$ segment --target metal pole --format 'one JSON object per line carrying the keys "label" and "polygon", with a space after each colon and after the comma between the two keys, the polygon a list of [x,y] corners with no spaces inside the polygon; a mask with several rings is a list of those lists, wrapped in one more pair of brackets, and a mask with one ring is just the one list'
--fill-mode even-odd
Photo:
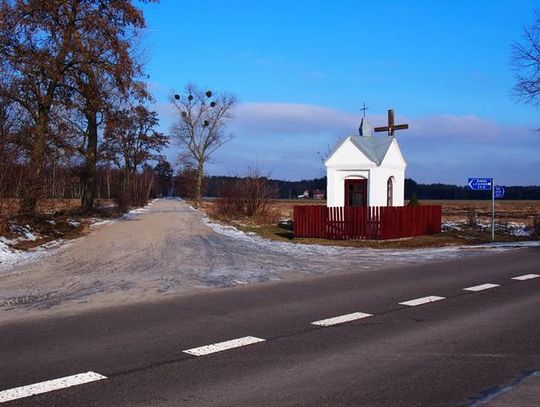
{"label": "metal pole", "polygon": [[492,241],[496,240],[495,239],[495,187],[494,178],[492,178]]}

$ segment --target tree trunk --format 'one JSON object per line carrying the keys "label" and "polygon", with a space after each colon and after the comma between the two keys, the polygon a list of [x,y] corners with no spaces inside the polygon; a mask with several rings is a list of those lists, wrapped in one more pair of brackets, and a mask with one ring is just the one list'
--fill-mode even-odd
{"label": "tree trunk", "polygon": [[45,155],[47,138],[46,135],[48,128],[47,112],[43,109],[40,109],[38,120],[35,127],[35,138],[30,155],[30,159],[28,165],[29,170],[23,182],[23,187],[21,193],[21,201],[19,209],[19,214],[23,216],[33,216],[36,214],[38,201],[42,198],[43,192],[43,171],[45,163]]}
{"label": "tree trunk", "polygon": [[111,197],[111,193],[110,176],[110,171],[107,167],[106,177],[107,185],[107,197],[110,201]]}
{"label": "tree trunk", "polygon": [[84,212],[92,211],[94,203],[96,186],[96,178],[97,148],[98,140],[97,117],[97,113],[94,111],[86,111],[87,127],[87,132],[88,142],[85,154],[85,165],[83,175],[81,205]]}
{"label": "tree trunk", "polygon": [[201,199],[202,195],[203,172],[203,162],[199,161],[197,169],[196,186],[196,190],[195,198],[198,202]]}

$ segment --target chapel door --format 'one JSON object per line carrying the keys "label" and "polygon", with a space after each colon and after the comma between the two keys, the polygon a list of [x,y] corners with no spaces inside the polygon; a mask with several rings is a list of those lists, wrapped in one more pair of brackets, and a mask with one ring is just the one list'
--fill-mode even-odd
{"label": "chapel door", "polygon": [[360,207],[367,206],[367,179],[346,179],[345,182],[345,207]]}

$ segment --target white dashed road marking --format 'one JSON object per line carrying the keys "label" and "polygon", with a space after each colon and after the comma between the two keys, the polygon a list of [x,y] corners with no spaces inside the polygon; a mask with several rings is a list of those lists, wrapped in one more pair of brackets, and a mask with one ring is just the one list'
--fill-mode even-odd
{"label": "white dashed road marking", "polygon": [[489,289],[501,286],[497,284],[488,283],[484,283],[486,284],[483,284],[471,287],[465,288],[462,290],[475,292]]}
{"label": "white dashed road marking", "polygon": [[446,297],[436,296],[426,296],[428,297],[424,297],[411,300],[399,303],[401,305],[412,306],[416,306],[420,305],[437,301],[446,299]]}
{"label": "white dashed road marking", "polygon": [[86,373],[78,374],[33,384],[2,391],[0,391],[0,403],[3,403],[31,396],[49,392],[66,388],[105,379],[108,377],[92,372],[88,372]]}
{"label": "white dashed road marking", "polygon": [[[19,387],[2,391],[0,391],[0,403],[3,403],[32,396],[101,380],[108,378],[92,371]],[[239,338],[195,348],[182,351],[193,356],[201,356],[258,343],[266,341],[265,339],[249,336]],[[373,316],[373,314],[358,312],[352,313],[312,322],[311,324],[325,327],[340,324]],[[427,296],[398,303],[407,306],[416,306],[434,302],[446,299],[446,297],[436,296]],[[501,286],[498,284],[486,283],[480,285],[464,288],[465,291],[477,292]],[[528,274],[514,277],[510,279],[521,281],[532,279],[540,277],[540,274]]]}
{"label": "white dashed road marking", "polygon": [[260,338],[249,336],[244,337],[222,342],[182,351],[195,356],[201,356],[210,354],[231,349],[235,348],[249,345],[262,342],[266,340]]}
{"label": "white dashed road marking", "polygon": [[520,281],[532,279],[540,277],[540,275],[536,274],[527,274],[520,276],[512,277],[513,280],[520,280]]}
{"label": "white dashed road marking", "polygon": [[324,327],[343,323],[365,318],[372,316],[372,314],[369,314],[360,312],[352,313],[331,318],[321,320],[313,322],[311,324],[320,326],[324,326]]}

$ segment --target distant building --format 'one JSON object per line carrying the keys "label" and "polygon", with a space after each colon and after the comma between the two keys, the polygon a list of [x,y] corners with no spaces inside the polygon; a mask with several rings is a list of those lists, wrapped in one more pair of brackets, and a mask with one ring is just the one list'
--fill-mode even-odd
{"label": "distant building", "polygon": [[392,136],[372,136],[372,126],[363,117],[359,130],[359,135],[346,137],[339,142],[325,163],[327,170],[327,207],[357,206],[404,206],[404,187],[405,169],[407,165],[399,147],[396,137]]}
{"label": "distant building", "polygon": [[320,200],[324,200],[325,198],[325,192],[322,190],[316,189],[312,191],[312,195],[313,199]]}
{"label": "distant building", "polygon": [[305,190],[303,194],[299,195],[298,194],[298,199],[309,199],[309,191],[307,190]]}

